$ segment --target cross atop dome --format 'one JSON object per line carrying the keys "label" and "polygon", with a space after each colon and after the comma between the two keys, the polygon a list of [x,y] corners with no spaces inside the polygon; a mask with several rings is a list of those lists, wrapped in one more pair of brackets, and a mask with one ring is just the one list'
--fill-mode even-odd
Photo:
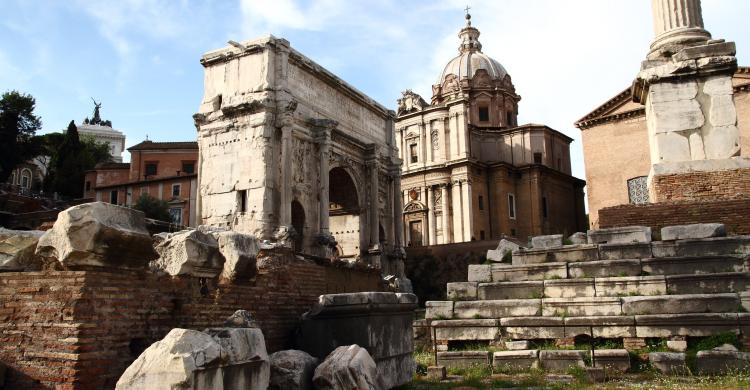
{"label": "cross atop dome", "polygon": [[459,32],[459,36],[461,39],[461,44],[459,48],[459,53],[470,52],[481,52],[482,45],[478,40],[480,33],[478,29],[472,27],[471,22],[471,16],[469,12],[470,7],[468,5],[465,9],[466,13],[465,17],[466,21],[466,26]]}
{"label": "cross atop dome", "polygon": [[465,17],[465,18],[467,22],[466,26],[469,27],[471,26],[471,15],[469,14],[469,10],[472,8],[467,5],[465,9],[464,9],[466,14]]}

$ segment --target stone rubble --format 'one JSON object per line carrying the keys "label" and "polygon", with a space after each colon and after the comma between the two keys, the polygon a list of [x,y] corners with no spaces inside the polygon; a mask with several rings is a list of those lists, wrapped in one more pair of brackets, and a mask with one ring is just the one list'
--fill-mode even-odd
{"label": "stone rubble", "polygon": [[218,275],[223,269],[225,259],[219,250],[219,245],[217,241],[212,235],[197,229],[195,230],[185,230],[167,235],[165,239],[155,246],[155,250],[159,254],[159,258],[150,263],[152,269],[163,271],[172,276],[185,275],[212,278]]}
{"label": "stone rubble", "polygon": [[271,370],[269,390],[313,390],[312,381],[316,366],[318,365],[318,359],[301,350],[286,350],[276,352],[270,355],[270,360]]}
{"label": "stone rubble", "polygon": [[69,269],[74,269],[84,266],[123,268],[141,268],[157,257],[152,247],[152,240],[146,228],[144,214],[136,210],[101,202],[95,202],[77,205],[60,212],[52,228],[44,233],[38,241],[36,255],[55,259],[63,266]]}
{"label": "stone rubble", "polygon": [[316,390],[385,390],[385,388],[379,380],[377,372],[377,367],[375,362],[370,355],[367,350],[357,345],[351,345],[347,346],[340,346],[330,353],[325,359],[315,370],[313,381]]}
{"label": "stone rubble", "polygon": [[44,234],[44,231],[24,231],[4,229],[0,227],[0,270],[9,271],[39,270],[42,266],[42,259],[35,254],[36,249],[39,238]]}
{"label": "stone rubble", "polygon": [[501,239],[496,249],[487,251],[486,257],[488,261],[497,262],[503,262],[503,258],[508,254],[518,250],[520,246],[514,242],[506,239]]}

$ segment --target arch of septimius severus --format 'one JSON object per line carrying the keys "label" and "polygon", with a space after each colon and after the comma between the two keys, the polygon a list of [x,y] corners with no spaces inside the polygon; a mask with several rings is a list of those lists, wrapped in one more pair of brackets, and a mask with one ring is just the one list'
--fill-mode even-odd
{"label": "arch of septimius severus", "polygon": [[237,44],[204,54],[201,61],[205,69],[205,91],[198,113],[194,115],[199,143],[200,219],[204,224],[229,228],[293,246],[297,252],[327,257],[335,256],[348,260],[363,259],[382,268],[385,275],[403,276],[401,239],[401,199],[398,195],[400,186],[400,163],[393,140],[393,113],[291,47],[286,40],[270,36]]}

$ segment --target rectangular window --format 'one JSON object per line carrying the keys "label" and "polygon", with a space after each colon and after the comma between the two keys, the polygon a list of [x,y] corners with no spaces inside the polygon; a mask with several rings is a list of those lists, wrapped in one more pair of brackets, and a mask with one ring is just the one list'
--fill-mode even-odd
{"label": "rectangular window", "polygon": [[516,219],[516,203],[514,194],[509,193],[508,196],[508,214],[510,219]]}
{"label": "rectangular window", "polygon": [[90,181],[86,181],[85,184],[85,191],[90,191],[91,189],[91,183]]}
{"label": "rectangular window", "polygon": [[411,163],[416,163],[418,162],[417,145],[415,144],[411,144],[410,147],[410,159]]}
{"label": "rectangular window", "polygon": [[516,235],[516,230],[517,229],[513,228],[511,230],[511,236],[515,237]]}
{"label": "rectangular window", "polygon": [[484,230],[480,230],[480,240],[485,240],[485,232]]}
{"label": "rectangular window", "polygon": [[155,162],[146,162],[145,165],[145,175],[148,176],[153,176],[157,174],[157,165],[159,165]]}
{"label": "rectangular window", "polygon": [[533,153],[534,163],[537,164],[541,164],[542,162],[542,153],[538,152],[534,152],[536,153]]}
{"label": "rectangular window", "polygon": [[247,211],[247,191],[245,190],[241,190],[237,192],[238,211],[243,213]]}
{"label": "rectangular window", "polygon": [[481,106],[478,108],[479,120],[481,122],[487,122],[490,120],[489,117],[489,108],[486,106]]}
{"label": "rectangular window", "polygon": [[173,223],[181,225],[182,223],[182,208],[170,208],[169,211],[170,216]]}
{"label": "rectangular window", "polygon": [[547,218],[548,214],[547,198],[546,197],[542,197],[542,212],[543,218]]}
{"label": "rectangular window", "polygon": [[191,174],[195,173],[195,162],[193,161],[183,161],[182,164],[182,172],[187,174]]}
{"label": "rectangular window", "polygon": [[512,127],[513,126],[512,119],[513,119],[512,114],[511,112],[507,112],[506,115],[506,124],[508,127]]}
{"label": "rectangular window", "polygon": [[179,184],[174,184],[172,187],[172,196],[175,197],[179,197],[180,195],[181,189],[181,185]]}
{"label": "rectangular window", "polygon": [[112,190],[110,193],[110,203],[113,204],[118,204],[118,191],[116,190]]}
{"label": "rectangular window", "polygon": [[478,207],[480,211],[483,210],[484,210],[484,206],[483,197],[484,196],[480,195],[478,197]]}

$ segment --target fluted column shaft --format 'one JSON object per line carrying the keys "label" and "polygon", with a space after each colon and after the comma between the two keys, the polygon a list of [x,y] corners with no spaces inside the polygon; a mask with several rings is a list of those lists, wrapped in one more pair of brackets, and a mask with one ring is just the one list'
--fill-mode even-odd
{"label": "fluted column shaft", "polygon": [[319,181],[320,185],[319,192],[319,234],[328,236],[330,234],[329,227],[329,209],[330,205],[329,198],[329,153],[331,138],[331,129],[325,128],[320,130],[318,141],[319,145]]}
{"label": "fluted column shaft", "polygon": [[655,36],[651,46],[652,52],[666,45],[678,45],[693,42],[704,41],[711,38],[710,33],[704,29],[700,0],[652,0],[653,25]]}
{"label": "fluted column shaft", "polygon": [[291,226],[291,198],[292,194],[291,187],[291,148],[292,126],[286,125],[281,128],[281,159],[280,196],[281,200],[279,218],[279,226]]}

